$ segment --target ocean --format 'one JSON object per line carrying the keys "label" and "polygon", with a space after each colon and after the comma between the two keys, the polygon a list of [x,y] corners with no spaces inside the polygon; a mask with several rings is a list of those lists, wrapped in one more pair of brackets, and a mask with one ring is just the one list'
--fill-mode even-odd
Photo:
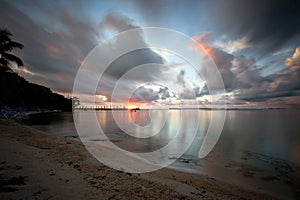
{"label": "ocean", "polygon": [[[161,152],[161,156],[173,162],[169,167],[193,173],[198,173],[227,182],[240,185],[252,189],[268,193],[284,199],[293,199],[300,194],[300,123],[300,110],[285,109],[273,110],[226,110],[226,116],[221,134],[211,152],[205,158],[199,159],[199,151],[211,122],[212,116],[217,117],[225,111],[218,110],[145,110],[129,111],[125,110],[113,111],[74,111],[74,113],[49,113],[32,115],[25,123],[37,129],[62,137],[78,138],[74,122],[88,132],[98,132],[100,127],[105,137],[101,139],[90,137],[88,133],[78,134],[86,139],[96,143],[111,142],[119,148],[134,153],[144,153],[158,151],[167,145],[171,147]],[[178,149],[185,149],[184,154],[178,154]],[[96,116],[97,126],[92,125]]]}

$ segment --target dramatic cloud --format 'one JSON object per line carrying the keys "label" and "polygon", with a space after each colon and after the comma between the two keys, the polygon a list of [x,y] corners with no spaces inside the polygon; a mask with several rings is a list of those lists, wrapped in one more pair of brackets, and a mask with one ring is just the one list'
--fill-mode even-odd
{"label": "dramatic cloud", "polygon": [[[170,98],[190,101],[187,103],[202,101],[209,95],[208,85],[217,91],[218,87],[213,80],[205,80],[207,74],[218,73],[212,69],[207,69],[207,61],[213,60],[223,79],[228,98],[231,103],[241,104],[245,102],[255,105],[276,105],[283,104],[296,105],[300,95],[300,28],[298,24],[300,20],[300,1],[290,0],[285,1],[277,0],[252,1],[230,0],[224,2],[208,1],[156,1],[113,1],[89,2],[81,1],[71,2],[59,1],[48,3],[44,1],[1,1],[0,11],[1,15],[0,20],[1,28],[6,28],[14,34],[14,39],[25,46],[24,50],[14,52],[24,60],[25,68],[13,69],[30,81],[52,88],[52,90],[66,94],[72,91],[75,76],[82,62],[95,46],[118,33],[146,26],[155,26],[169,28],[182,32],[188,36],[201,35],[194,38],[208,56],[201,58],[203,66],[200,70],[201,77],[184,62],[174,56],[167,50],[157,50],[149,48],[147,42],[152,41],[139,30],[129,37],[125,38],[121,36],[114,40],[102,55],[111,55],[115,49],[133,46],[143,46],[147,48],[131,51],[119,56],[108,66],[102,66],[101,60],[97,63],[100,67],[107,68],[99,83],[97,90],[97,102],[109,101],[119,79],[123,79],[118,91],[116,100],[120,100],[132,93],[132,99],[146,102],[166,100],[166,104]],[[89,101],[93,94],[89,89],[92,81],[96,81],[96,74],[86,73],[87,80],[82,83],[80,90],[83,99]],[[140,86],[146,83],[157,82],[166,82],[176,90],[176,96],[172,96],[168,88],[163,86],[155,87]],[[163,38],[158,35],[153,40],[159,41]],[[151,63],[139,69],[135,67]],[[195,51],[200,47],[193,47]],[[202,34],[208,31],[211,34]]]}
{"label": "dramatic cloud", "polygon": [[[148,48],[144,49],[141,49],[132,51],[123,55],[115,60],[112,64],[108,66],[107,70],[104,72],[116,78],[120,78],[122,76],[127,72],[136,67],[146,64],[152,63],[163,64],[163,61],[161,57],[157,54],[152,51]],[[137,74],[133,72],[130,73],[132,79],[139,80],[142,78],[145,81],[149,81],[154,80],[156,76],[157,76],[162,73],[158,70],[152,70],[150,65],[149,67],[144,67],[144,68],[143,72],[148,75],[146,77],[142,74]],[[112,46],[112,48],[117,48],[115,47],[119,45],[124,43],[121,40],[120,43]]]}
{"label": "dramatic cloud", "polygon": [[159,99],[159,91],[155,91],[151,88],[146,88],[143,86],[135,90],[130,99],[130,101],[139,102],[150,102],[155,101]]}
{"label": "dramatic cloud", "polygon": [[297,72],[295,71],[299,70],[300,66],[300,47],[297,47],[292,57],[291,58],[287,58],[285,61],[285,65],[293,72]]}
{"label": "dramatic cloud", "polygon": [[20,72],[24,76],[31,81],[47,86],[59,92],[71,93],[73,84],[73,80],[82,60],[87,54],[97,43],[96,25],[94,28],[87,18],[79,18],[83,16],[79,13],[71,13],[61,7],[51,10],[40,2],[36,2],[35,6],[39,8],[44,17],[52,16],[52,19],[60,28],[49,30],[43,25],[33,20],[32,17],[6,2],[2,2],[0,9],[1,14],[0,23],[1,25],[11,31],[17,41],[21,42],[26,47],[19,54],[25,63],[25,69]]}
{"label": "dramatic cloud", "polygon": [[[300,11],[299,13],[300,2],[296,0],[257,0],[249,1],[241,0],[213,1],[156,1],[137,1],[133,3],[138,9],[140,16],[143,17],[149,26],[162,26],[170,28],[179,27],[180,32],[190,31],[192,35],[199,33],[200,28],[202,32],[212,30],[221,37],[225,34],[229,40],[221,43],[231,46],[229,53],[233,53],[238,46],[242,48],[247,48],[251,46],[259,47],[260,55],[277,52],[286,43],[293,44],[300,40],[300,28],[298,24],[300,20]],[[181,25],[179,26],[174,25],[174,23]],[[193,23],[196,18],[197,23]],[[186,23],[190,21],[192,25]],[[152,13],[155,9],[155,14]],[[243,44],[247,45],[243,47]]]}
{"label": "dramatic cloud", "polygon": [[[117,50],[130,46],[147,47],[140,49],[133,49],[129,52],[127,52],[119,57],[116,57],[114,61],[108,66],[101,66],[103,67],[107,67],[104,73],[102,78],[99,83],[99,91],[104,94],[110,99],[115,86],[114,84],[107,85],[107,79],[115,80],[115,83],[121,78],[125,75],[123,85],[127,85],[118,93],[119,98],[122,98],[122,93],[125,94],[131,92],[135,89],[137,83],[149,82],[153,81],[162,76],[162,72],[160,66],[164,64],[162,57],[150,49],[144,39],[143,31],[135,31],[130,34],[125,36],[119,35],[111,44],[106,51],[112,54]],[[100,25],[102,29],[109,29],[111,28],[118,32],[139,28],[138,26],[134,25],[132,21],[125,16],[118,13],[109,13]],[[157,94],[150,95],[150,92],[146,92],[145,88],[143,93],[140,88],[136,94],[135,98],[140,100],[145,99],[150,100],[159,99]],[[142,66],[146,64],[148,66]],[[140,68],[135,68],[140,66]]]}
{"label": "dramatic cloud", "polygon": [[[75,76],[82,61],[97,44],[97,38],[100,32],[112,28],[118,32],[133,29],[138,27],[132,24],[132,21],[126,17],[117,13],[111,13],[104,17],[99,30],[98,24],[94,24],[86,17],[84,13],[74,13],[61,7],[51,10],[43,4],[38,1],[36,5],[45,16],[52,16],[52,19],[59,28],[55,28],[50,31],[44,28],[42,24],[36,22],[27,14],[4,2],[0,9],[3,16],[0,19],[1,24],[11,31],[13,34],[25,47],[20,55],[25,62],[25,69],[16,70],[26,78],[33,82],[48,86],[58,92],[67,93],[71,93]],[[142,49],[125,54],[115,60],[106,70],[105,75],[111,76],[101,85],[107,95],[111,92],[117,79],[133,68],[140,65],[148,63],[157,63],[161,64],[164,62],[160,56],[149,49]],[[141,46],[147,46],[143,38],[142,32],[124,40],[121,38],[110,47],[115,48],[119,48],[134,42]],[[153,80],[160,72],[149,69],[145,71],[148,80]],[[138,73],[132,78],[137,80],[141,77]],[[50,12],[58,12],[54,15]],[[19,30],[30,30],[30,32],[24,31]],[[132,84],[127,87],[135,86]]]}
{"label": "dramatic cloud", "polygon": [[223,3],[213,1],[209,3],[211,8],[212,16],[214,16],[214,21],[217,25],[216,28],[221,32],[230,35],[233,40],[245,37],[249,38],[249,42],[254,44],[263,48],[265,53],[275,51],[285,43],[297,37],[299,42],[300,27],[299,25],[300,17],[300,11],[299,13],[300,1],[288,0],[284,1],[280,0],[266,0],[262,1],[258,0],[252,1],[230,0]]}
{"label": "dramatic cloud", "polygon": [[[200,44],[201,49],[197,49],[201,51],[204,49],[204,50],[210,57],[213,60],[217,67],[223,79],[225,89],[230,89],[231,87],[233,76],[231,69],[234,56],[224,51],[214,47],[208,44],[210,38],[210,34],[206,34],[199,36],[193,38],[198,42],[199,46]],[[207,69],[204,66],[204,70],[200,73],[205,75],[205,74]],[[208,81],[214,81],[212,80],[205,80]]]}
{"label": "dramatic cloud", "polygon": [[292,57],[286,59],[285,61],[285,65],[286,65],[288,69],[284,70],[276,76],[278,76],[278,81],[276,82],[277,86],[278,89],[284,91],[289,91],[293,93],[293,94],[299,90],[300,90],[300,47],[297,47],[294,52],[292,56]]}
{"label": "dramatic cloud", "polygon": [[[288,68],[284,68],[277,73],[266,76],[262,76],[262,72],[263,68],[259,65],[255,59],[247,57],[243,55],[236,55],[230,54],[210,44],[211,43],[215,44],[207,34],[195,37],[195,38],[203,49],[204,49],[216,64],[222,76],[226,90],[232,94],[231,103],[240,102],[252,102],[271,101],[276,98],[283,97],[291,97],[299,95],[300,83],[300,48],[298,47],[290,58],[287,58],[283,64]],[[201,96],[208,94],[207,86],[204,86],[196,96]],[[191,91],[185,90],[183,96],[191,97]]]}

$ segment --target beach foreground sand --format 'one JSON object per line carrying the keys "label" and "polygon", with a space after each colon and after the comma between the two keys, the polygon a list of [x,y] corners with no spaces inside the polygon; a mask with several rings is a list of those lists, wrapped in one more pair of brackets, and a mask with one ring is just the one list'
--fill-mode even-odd
{"label": "beach foreground sand", "polygon": [[186,173],[165,168],[155,172],[140,174],[133,174],[115,170],[104,165],[91,156],[79,141],[66,138],[60,138],[37,130],[27,126],[20,125],[13,121],[0,119],[0,199],[273,199],[270,196],[245,189],[241,187],[228,184],[206,176]]}

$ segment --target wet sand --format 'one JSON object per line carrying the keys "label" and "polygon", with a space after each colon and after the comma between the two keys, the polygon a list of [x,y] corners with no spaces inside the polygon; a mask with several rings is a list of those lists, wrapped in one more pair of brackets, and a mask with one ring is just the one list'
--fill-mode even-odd
{"label": "wet sand", "polygon": [[81,142],[67,138],[61,138],[37,130],[27,126],[20,125],[12,121],[0,119],[0,199],[200,199],[273,199],[270,196],[238,186],[219,181],[213,178],[207,176],[182,172],[167,168],[154,172],[142,174],[137,174],[125,173],[108,167],[102,164],[90,155],[81,143]]}

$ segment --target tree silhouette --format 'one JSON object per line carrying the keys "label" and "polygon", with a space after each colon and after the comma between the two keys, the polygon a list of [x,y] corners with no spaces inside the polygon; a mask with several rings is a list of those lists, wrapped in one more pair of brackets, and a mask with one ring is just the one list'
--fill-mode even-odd
{"label": "tree silhouette", "polygon": [[[66,98],[63,96],[52,92],[49,88],[29,82],[22,77],[17,73],[10,73],[14,71],[11,68],[12,61],[16,63],[18,67],[24,66],[21,59],[10,53],[15,49],[22,49],[23,45],[17,42],[12,40],[12,34],[8,30],[0,28],[0,111],[3,106],[16,107],[20,110],[20,107],[25,110],[31,110],[46,109],[53,110],[72,111],[72,99]],[[79,105],[79,98],[77,103]]]}
{"label": "tree silhouette", "polygon": [[72,104],[73,108],[75,108],[79,106],[80,105],[80,101],[78,97],[73,97],[72,100]]}
{"label": "tree silhouette", "polygon": [[18,67],[23,66],[23,63],[21,59],[14,55],[10,53],[12,50],[18,48],[18,49],[22,49],[23,47],[23,45],[19,43],[14,41],[11,39],[12,35],[8,30],[4,29],[0,29],[0,70],[5,71],[12,71],[12,69],[10,67],[11,62],[15,62],[16,63]]}

